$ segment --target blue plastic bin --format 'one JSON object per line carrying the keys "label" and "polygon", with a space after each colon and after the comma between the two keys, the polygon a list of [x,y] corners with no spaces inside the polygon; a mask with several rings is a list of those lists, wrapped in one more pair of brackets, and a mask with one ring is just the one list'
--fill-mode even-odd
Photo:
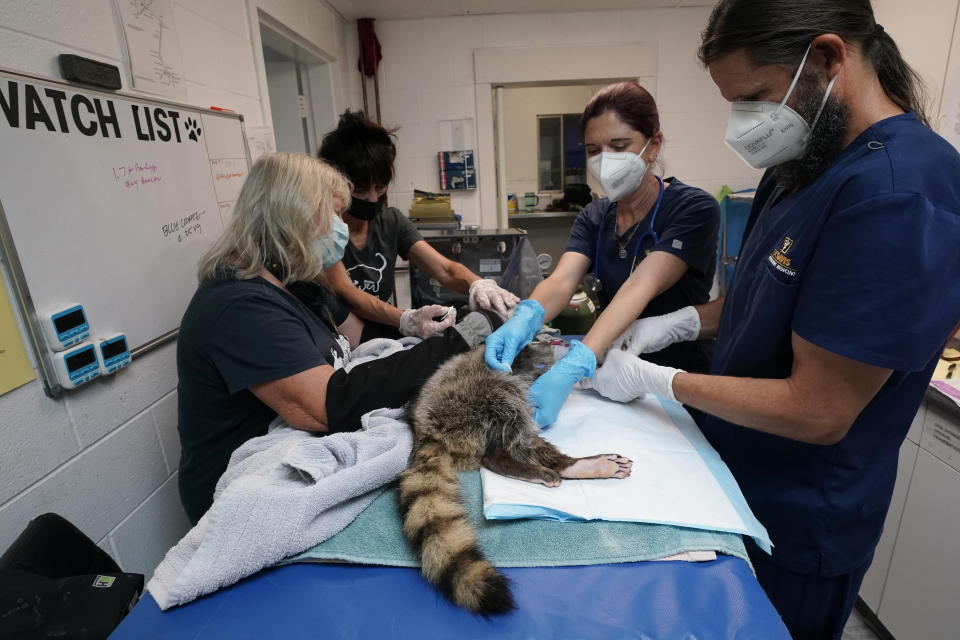
{"label": "blue plastic bin", "polygon": [[755,189],[747,189],[724,196],[720,203],[721,209],[721,215],[720,236],[718,241],[717,268],[719,291],[721,296],[726,294],[727,287],[731,281],[740,251],[742,238],[752,205]]}

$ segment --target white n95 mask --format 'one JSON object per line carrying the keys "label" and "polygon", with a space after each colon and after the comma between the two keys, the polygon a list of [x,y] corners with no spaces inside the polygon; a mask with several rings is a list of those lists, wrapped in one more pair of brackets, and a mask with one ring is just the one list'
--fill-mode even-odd
{"label": "white n95 mask", "polygon": [[608,199],[613,202],[617,201],[636,190],[640,185],[648,169],[648,165],[641,156],[653,138],[647,140],[640,154],[629,152],[603,152],[589,158],[588,164],[591,173],[601,184]]}
{"label": "white n95 mask", "polygon": [[337,216],[333,216],[333,228],[328,233],[314,239],[311,248],[321,270],[325,270],[332,266],[342,259],[349,236],[349,227]]}
{"label": "white n95 mask", "polygon": [[799,79],[810,49],[809,45],[782,103],[763,101],[747,101],[733,102],[725,138],[726,144],[754,169],[763,169],[802,157],[806,151],[810,136],[823,110],[837,76],[830,80],[818,110],[812,123],[808,125],[802,116],[786,104]]}

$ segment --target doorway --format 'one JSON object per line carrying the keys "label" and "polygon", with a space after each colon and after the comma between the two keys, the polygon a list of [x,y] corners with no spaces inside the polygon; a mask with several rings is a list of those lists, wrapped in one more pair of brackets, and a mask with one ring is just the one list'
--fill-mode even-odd
{"label": "doorway", "polygon": [[259,22],[271,116],[277,151],[315,155],[322,135],[336,127],[338,111],[333,88],[332,65],[335,61],[326,59],[321,52],[315,50],[260,11]]}

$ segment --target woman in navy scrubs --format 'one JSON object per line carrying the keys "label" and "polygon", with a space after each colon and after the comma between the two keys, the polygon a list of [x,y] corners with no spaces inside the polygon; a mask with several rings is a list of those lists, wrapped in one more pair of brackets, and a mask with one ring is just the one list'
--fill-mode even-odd
{"label": "woman in navy scrubs", "polygon": [[722,0],[712,12],[699,53],[724,98],[733,104],[726,140],[751,166],[768,169],[758,187],[734,278],[725,299],[698,308],[702,337],[717,336],[711,375],[700,375],[652,364],[625,352],[611,353],[590,384],[607,397],[625,402],[645,392],[673,398],[707,412],[700,427],[736,477],[752,509],[768,530],[775,546],[771,557],[748,544],[758,578],[795,638],[839,638],[879,539],[895,481],[898,453],[949,333],[960,315],[960,155],[927,126],[913,70],[904,62],[894,41],[875,21],[869,0]]}
{"label": "woman in navy scrubs", "polygon": [[520,303],[512,318],[487,339],[486,360],[490,367],[507,371],[517,352],[536,334],[545,319],[550,320],[566,307],[580,282],[589,274],[603,311],[583,342],[572,341],[571,351],[531,388],[531,401],[536,408],[535,419],[540,425],[552,424],[575,381],[594,372],[597,357],[638,317],[669,315],[669,325],[688,340],[665,346],[652,355],[656,362],[697,371],[707,369],[708,345],[696,341],[700,320],[692,305],[707,303],[715,271],[719,205],[712,196],[675,178],[662,179],[650,170],[662,150],[664,139],[655,102],[649,92],[634,82],[621,82],[604,87],[593,96],[586,107],[581,122],[590,171],[602,185],[607,197],[589,204],[576,218],[565,250],[552,274],[535,288],[529,299]]}

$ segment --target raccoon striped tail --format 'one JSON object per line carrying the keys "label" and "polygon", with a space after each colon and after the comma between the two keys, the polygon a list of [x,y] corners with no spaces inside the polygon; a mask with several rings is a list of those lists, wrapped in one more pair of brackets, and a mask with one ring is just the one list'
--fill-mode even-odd
{"label": "raccoon striped tail", "polygon": [[507,579],[486,560],[477,544],[476,534],[468,519],[466,509],[460,497],[459,480],[449,454],[439,443],[428,443],[417,450],[411,465],[401,476],[399,499],[405,535],[420,555],[423,576],[453,602],[472,612],[487,616],[505,613],[516,608]]}

